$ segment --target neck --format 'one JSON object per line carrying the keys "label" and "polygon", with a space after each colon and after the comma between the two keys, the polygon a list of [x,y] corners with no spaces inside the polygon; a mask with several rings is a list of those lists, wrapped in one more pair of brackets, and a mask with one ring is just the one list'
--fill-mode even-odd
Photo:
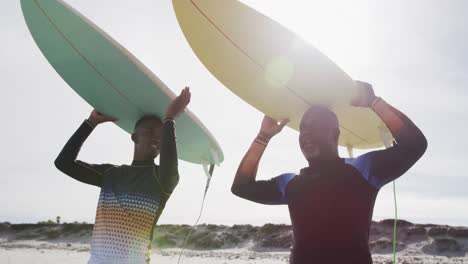
{"label": "neck", "polygon": [[337,151],[332,151],[328,152],[320,152],[320,154],[315,157],[308,160],[309,166],[315,165],[319,163],[325,163],[330,161],[331,162],[339,160],[340,158]]}
{"label": "neck", "polygon": [[154,158],[143,155],[143,154],[136,151],[134,151],[133,160],[133,161],[144,162],[154,162]]}

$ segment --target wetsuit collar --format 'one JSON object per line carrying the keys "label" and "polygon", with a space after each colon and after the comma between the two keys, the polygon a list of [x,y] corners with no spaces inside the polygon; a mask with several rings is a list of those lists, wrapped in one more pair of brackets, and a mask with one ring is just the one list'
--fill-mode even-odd
{"label": "wetsuit collar", "polygon": [[336,157],[335,158],[319,159],[314,160],[313,162],[309,162],[309,167],[304,168],[301,170],[301,174],[303,173],[321,171],[325,169],[325,170],[329,168],[335,168],[335,167],[345,163],[345,158]]}
{"label": "wetsuit collar", "polygon": [[133,160],[132,164],[130,165],[135,166],[151,166],[155,165],[154,160]]}

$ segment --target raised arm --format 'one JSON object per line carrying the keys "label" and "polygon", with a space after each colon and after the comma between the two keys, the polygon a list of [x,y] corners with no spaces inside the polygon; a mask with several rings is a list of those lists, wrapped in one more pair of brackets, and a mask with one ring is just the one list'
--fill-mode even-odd
{"label": "raised arm", "polygon": [[262,156],[269,141],[272,137],[280,132],[289,120],[283,120],[279,123],[271,118],[266,116],[265,116],[263,120],[260,132],[253,142],[244,156],[239,166],[231,188],[232,193],[240,197],[254,202],[266,204],[277,204],[281,200],[282,194],[275,180],[263,181],[257,181],[256,179],[258,167]]}
{"label": "raised arm", "polygon": [[108,169],[113,166],[109,164],[96,165],[77,160],[77,157],[81,147],[96,126],[104,122],[111,121],[115,121],[115,119],[101,114],[95,110],[94,110],[88,119],[84,121],[78,129],[67,142],[55,161],[55,166],[61,171],[71,177],[81,182],[93,185],[100,187],[103,173]]}
{"label": "raised arm", "polygon": [[166,117],[163,122],[161,141],[161,145],[160,162],[159,173],[164,190],[166,192],[170,194],[178,183],[179,179],[178,166],[178,159],[176,143],[175,126],[175,119],[183,112],[190,101],[191,95],[189,88],[187,87],[182,90],[179,96],[174,99],[168,107],[166,111]]}
{"label": "raised arm", "polygon": [[395,140],[394,145],[387,149],[368,153],[357,159],[362,159],[361,163],[368,167],[369,178],[373,180],[378,188],[404,174],[408,169],[412,167],[419,158],[423,155],[427,148],[427,141],[425,137],[418,127],[405,115],[380,98],[375,96],[372,86],[366,83],[357,81],[361,94],[359,99],[353,102],[354,106],[368,107],[372,109],[382,120],[387,126]]}

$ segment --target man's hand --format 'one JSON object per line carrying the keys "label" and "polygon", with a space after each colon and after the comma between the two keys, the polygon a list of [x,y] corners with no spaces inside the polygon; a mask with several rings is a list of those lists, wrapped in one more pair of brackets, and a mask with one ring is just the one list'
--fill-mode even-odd
{"label": "man's hand", "polygon": [[88,119],[89,122],[94,126],[96,126],[102,123],[107,122],[113,122],[117,121],[117,119],[103,114],[94,109],[91,113]]}
{"label": "man's hand", "polygon": [[269,140],[274,136],[280,132],[283,128],[289,121],[289,119],[284,119],[279,121],[279,122],[267,116],[264,116],[262,123],[261,128],[259,135],[260,136],[267,140]]}
{"label": "man's hand", "polygon": [[351,101],[351,105],[353,106],[360,107],[371,107],[372,102],[373,102],[376,97],[373,88],[371,84],[359,81],[355,81],[357,87],[358,93],[356,97]]}
{"label": "man's hand", "polygon": [[177,118],[184,111],[186,107],[189,103],[191,98],[191,94],[189,88],[190,87],[185,87],[182,91],[179,96],[178,96],[171,102],[166,111],[166,118],[173,119]]}

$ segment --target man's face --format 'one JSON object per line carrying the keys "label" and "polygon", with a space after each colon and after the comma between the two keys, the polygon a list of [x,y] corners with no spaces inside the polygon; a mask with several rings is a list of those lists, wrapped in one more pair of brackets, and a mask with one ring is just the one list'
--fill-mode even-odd
{"label": "man's face", "polygon": [[304,115],[301,121],[300,130],[299,141],[302,152],[306,159],[310,161],[316,159],[321,155],[333,153],[337,148],[339,133],[339,123],[332,111],[321,108],[314,109],[310,108]]}
{"label": "man's face", "polygon": [[136,151],[140,153],[141,156],[145,157],[145,159],[153,159],[159,155],[160,151],[160,147],[161,129],[162,125],[160,121],[155,119],[150,119],[144,121],[137,126],[133,135],[132,134],[132,139],[135,144]]}

